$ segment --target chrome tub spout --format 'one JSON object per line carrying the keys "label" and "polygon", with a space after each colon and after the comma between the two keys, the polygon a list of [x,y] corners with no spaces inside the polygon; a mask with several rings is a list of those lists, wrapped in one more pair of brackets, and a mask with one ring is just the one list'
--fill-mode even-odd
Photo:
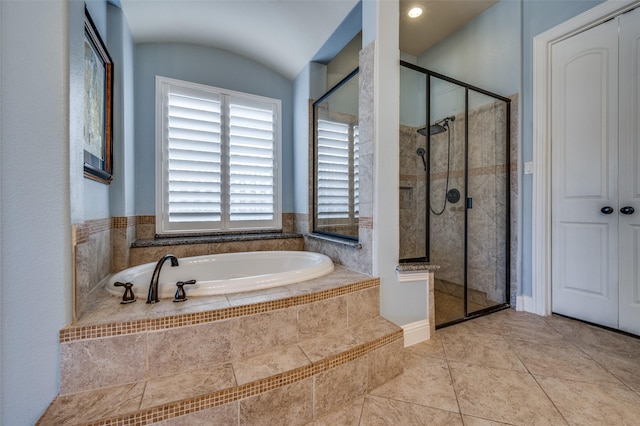
{"label": "chrome tub spout", "polygon": [[158,261],[156,265],[150,282],[146,304],[151,304],[159,302],[158,291],[158,285],[160,273],[162,267],[167,260],[171,260],[171,267],[179,266],[178,260],[175,255],[170,254],[166,254]]}

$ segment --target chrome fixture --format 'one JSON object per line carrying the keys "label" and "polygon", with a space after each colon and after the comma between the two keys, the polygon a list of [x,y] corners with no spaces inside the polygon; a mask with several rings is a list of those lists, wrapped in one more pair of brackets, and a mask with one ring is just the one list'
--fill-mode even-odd
{"label": "chrome fixture", "polygon": [[173,302],[182,302],[187,300],[186,293],[184,289],[184,285],[192,285],[196,283],[196,280],[191,280],[183,282],[179,280],[176,284],[177,288],[174,298]]}
{"label": "chrome fixture", "polygon": [[162,267],[165,262],[170,259],[172,267],[179,266],[178,260],[175,255],[170,254],[166,254],[157,263],[151,278],[146,304],[150,304],[159,302],[158,293],[158,285],[160,273]]}
{"label": "chrome fixture", "polygon": [[432,135],[436,135],[444,132],[449,130],[449,121],[455,121],[455,116],[450,116],[436,122],[428,128],[429,132],[427,135],[427,127],[424,127],[417,130],[418,133],[424,136]]}

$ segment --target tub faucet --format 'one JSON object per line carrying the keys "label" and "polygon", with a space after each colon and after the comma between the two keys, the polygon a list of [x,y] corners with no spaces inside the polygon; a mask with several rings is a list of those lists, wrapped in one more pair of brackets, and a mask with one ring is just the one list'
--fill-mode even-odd
{"label": "tub faucet", "polygon": [[165,262],[170,259],[172,267],[179,266],[178,260],[175,255],[170,254],[166,254],[158,261],[156,265],[150,282],[146,304],[151,304],[159,302],[158,291],[158,285],[160,273],[162,267]]}

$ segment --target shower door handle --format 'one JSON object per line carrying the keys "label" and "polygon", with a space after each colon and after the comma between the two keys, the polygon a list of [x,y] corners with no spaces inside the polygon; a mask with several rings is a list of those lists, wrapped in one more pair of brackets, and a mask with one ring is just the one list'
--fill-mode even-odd
{"label": "shower door handle", "polygon": [[613,213],[614,209],[610,206],[605,206],[600,209],[601,213],[606,214],[604,215],[609,215]]}

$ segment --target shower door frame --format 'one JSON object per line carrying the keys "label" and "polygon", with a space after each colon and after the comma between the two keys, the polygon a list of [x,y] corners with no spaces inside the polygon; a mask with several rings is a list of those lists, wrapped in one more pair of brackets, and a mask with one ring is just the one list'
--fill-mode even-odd
{"label": "shower door frame", "polygon": [[[436,78],[460,86],[464,88],[465,98],[464,149],[465,155],[464,182],[464,240],[463,301],[464,314],[462,318],[436,325],[436,329],[465,321],[510,307],[511,291],[511,228],[511,166],[511,143],[510,139],[511,117],[511,99],[502,96],[424,68],[414,64],[401,60],[400,65],[426,75],[426,125],[428,129],[431,121],[431,77]],[[468,311],[468,225],[469,195],[468,191],[469,171],[469,157],[468,153],[469,137],[469,91],[473,91],[492,98],[505,102],[506,109],[505,114],[505,222],[505,284],[505,302],[470,313]],[[427,138],[426,151],[428,165],[425,182],[426,201],[425,218],[425,256],[426,262],[430,262],[430,209],[431,205],[430,194],[430,169],[431,151],[430,142],[431,134]]]}

